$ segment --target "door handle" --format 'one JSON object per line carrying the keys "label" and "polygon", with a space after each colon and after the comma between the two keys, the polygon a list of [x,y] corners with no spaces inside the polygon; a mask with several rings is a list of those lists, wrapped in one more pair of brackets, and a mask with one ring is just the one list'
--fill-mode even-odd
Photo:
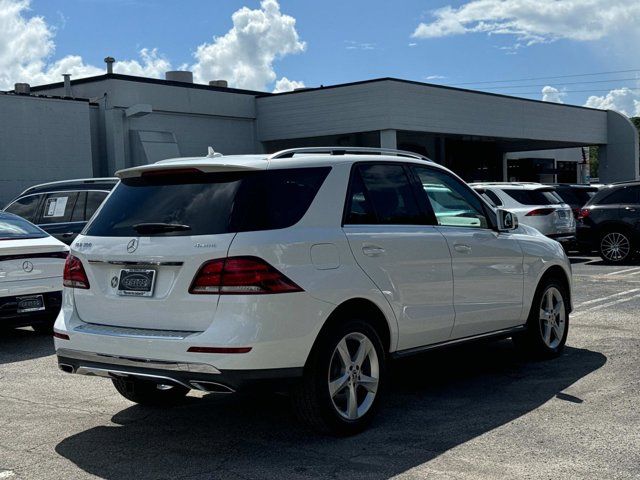
{"label": "door handle", "polygon": [[460,253],[466,254],[470,254],[472,250],[471,246],[465,244],[457,243],[455,244],[454,245],[454,250]]}
{"label": "door handle", "polygon": [[632,212],[635,212],[636,210],[636,208],[630,207],[625,207],[625,210]]}
{"label": "door handle", "polygon": [[75,234],[72,232],[64,232],[66,233],[62,233],[61,235],[63,238],[67,238],[72,236]]}
{"label": "door handle", "polygon": [[362,251],[364,255],[373,257],[383,255],[387,252],[386,251],[385,249],[379,246],[375,245],[363,245],[362,250]]}

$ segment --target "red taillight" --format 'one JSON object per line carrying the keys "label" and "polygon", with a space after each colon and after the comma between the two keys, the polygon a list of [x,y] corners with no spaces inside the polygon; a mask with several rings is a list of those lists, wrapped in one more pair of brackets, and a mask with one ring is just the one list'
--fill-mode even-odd
{"label": "red taillight", "polygon": [[82,289],[89,289],[90,285],[81,261],[76,257],[70,254],[67,258],[65,263],[63,277],[63,285],[66,287]]}
{"label": "red taillight", "polygon": [[55,331],[54,330],[53,336],[56,338],[63,340],[70,340],[69,336],[66,334]]}
{"label": "red taillight", "polygon": [[538,208],[540,209],[535,209],[527,213],[525,216],[545,216],[550,214],[554,212],[556,210],[553,208]]}
{"label": "red taillight", "polygon": [[189,290],[193,294],[269,294],[299,292],[303,290],[287,277],[262,259],[255,257],[229,257],[231,258],[213,260],[204,264],[195,277]]}
{"label": "red taillight", "polygon": [[577,218],[578,220],[586,218],[590,216],[590,210],[587,208],[581,208],[577,216]]}

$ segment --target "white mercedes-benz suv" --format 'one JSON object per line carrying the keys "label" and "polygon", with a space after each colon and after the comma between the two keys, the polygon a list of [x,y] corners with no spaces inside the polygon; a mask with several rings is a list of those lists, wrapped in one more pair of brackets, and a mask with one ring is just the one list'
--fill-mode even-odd
{"label": "white mercedes-benz suv", "polygon": [[[121,180],[71,248],[64,272],[63,306],[53,332],[59,365],[64,372],[109,377],[123,396],[139,404],[168,405],[181,401],[191,388],[207,392],[230,392],[259,387],[286,388],[301,419],[322,432],[350,435],[364,428],[376,413],[390,360],[430,349],[483,338],[512,337],[517,346],[540,356],[556,356],[566,343],[571,307],[571,268],[561,245],[527,226],[518,226],[514,213],[494,210],[455,174],[425,158],[408,152],[331,147],[287,150],[273,154],[173,159],[117,172]],[[438,199],[437,216],[432,203],[435,191]]]}

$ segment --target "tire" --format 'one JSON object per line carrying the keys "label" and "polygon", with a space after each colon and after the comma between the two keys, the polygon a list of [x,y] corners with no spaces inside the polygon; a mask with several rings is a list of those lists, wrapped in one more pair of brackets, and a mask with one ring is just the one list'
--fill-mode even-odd
{"label": "tire", "polygon": [[313,349],[306,366],[303,379],[293,392],[293,403],[297,415],[304,424],[321,433],[342,436],[353,435],[365,429],[375,416],[386,379],[384,347],[376,330],[369,323],[356,319],[351,319],[337,325],[322,335]]}
{"label": "tire", "polygon": [[569,329],[569,315],[568,311],[569,301],[569,296],[564,284],[556,278],[550,277],[542,280],[536,291],[528,318],[526,331],[513,337],[514,344],[525,353],[538,358],[552,358],[561,354],[565,346]]}
{"label": "tire", "polygon": [[117,391],[125,398],[135,403],[146,406],[153,406],[160,407],[176,405],[183,402],[190,389],[177,385],[159,385],[153,382],[136,378],[127,378],[121,379],[111,379]]}
{"label": "tire", "polygon": [[630,259],[633,252],[633,247],[630,234],[623,230],[613,230],[604,233],[600,239],[599,246],[599,254],[604,262],[611,264],[620,264]]}

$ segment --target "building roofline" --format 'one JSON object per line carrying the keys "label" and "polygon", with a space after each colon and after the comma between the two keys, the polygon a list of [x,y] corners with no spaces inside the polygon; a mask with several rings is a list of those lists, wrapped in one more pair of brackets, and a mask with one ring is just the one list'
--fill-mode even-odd
{"label": "building roofline", "polygon": [[[211,86],[202,84],[191,83],[168,80],[136,76],[111,73],[104,73],[106,74],[96,76],[86,77],[71,80],[71,85],[78,85],[87,83],[91,83],[108,80],[118,80],[169,86],[206,90],[249,95],[256,96],[267,96],[272,94],[266,92],[249,90],[232,88]],[[30,91],[40,91],[55,88],[60,88],[64,86],[64,82],[58,82],[54,83],[34,86],[32,86]]]}
{"label": "building roofline", "polygon": [[89,99],[80,97],[68,97],[56,95],[38,95],[23,93],[17,93],[11,90],[9,91],[0,91],[0,95],[4,95],[12,97],[21,97],[47,99],[61,100],[70,101],[76,101],[85,103],[89,103],[90,105],[94,105]]}
{"label": "building roofline", "polygon": [[428,87],[490,96],[537,103],[548,105],[552,105],[604,112],[607,110],[568,104],[563,104],[508,95],[456,87],[409,80],[391,77],[383,77],[378,78],[333,85],[308,88],[286,92],[258,94],[257,98],[282,96],[287,95],[303,94],[309,92],[319,91],[338,88],[361,85],[378,82],[391,81],[401,83]]}

